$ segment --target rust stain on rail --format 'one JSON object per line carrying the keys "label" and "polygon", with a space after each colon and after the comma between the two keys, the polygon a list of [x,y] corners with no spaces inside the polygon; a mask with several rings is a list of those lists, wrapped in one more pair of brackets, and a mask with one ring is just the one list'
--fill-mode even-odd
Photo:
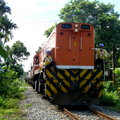
{"label": "rust stain on rail", "polygon": [[64,113],[69,116],[72,120],[81,120],[79,118],[72,113],[66,109],[64,107]]}
{"label": "rust stain on rail", "polygon": [[116,120],[116,119],[110,116],[96,110],[94,108],[88,107],[88,109],[96,114],[100,117],[105,119],[106,120]]}

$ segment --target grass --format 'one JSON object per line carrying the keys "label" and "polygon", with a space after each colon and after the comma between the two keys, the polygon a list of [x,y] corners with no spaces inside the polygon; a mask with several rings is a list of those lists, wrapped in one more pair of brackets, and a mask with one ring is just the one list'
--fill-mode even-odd
{"label": "grass", "polygon": [[19,99],[9,98],[5,99],[4,100],[3,98],[4,102],[1,106],[0,109],[0,120],[17,120],[21,118],[22,114],[22,112],[20,108],[19,107]]}
{"label": "grass", "polygon": [[18,108],[11,108],[3,109],[5,108],[0,108],[0,120],[19,120],[22,116],[22,111]]}
{"label": "grass", "polygon": [[31,86],[25,82],[20,83],[22,84],[22,87],[26,87],[24,88]]}
{"label": "grass", "polygon": [[27,104],[23,107],[28,108],[32,106],[32,104]]}
{"label": "grass", "polygon": [[[17,96],[18,97],[12,98],[8,98],[0,97],[0,120],[21,120],[22,116],[25,116],[24,110],[23,112],[20,106],[20,100],[22,100],[26,98],[27,97],[23,94],[25,90],[26,90],[28,85],[24,82],[24,84],[23,82],[19,89],[20,92],[19,93]],[[33,105],[30,104],[27,104],[25,107],[23,106],[25,108],[27,108]]]}

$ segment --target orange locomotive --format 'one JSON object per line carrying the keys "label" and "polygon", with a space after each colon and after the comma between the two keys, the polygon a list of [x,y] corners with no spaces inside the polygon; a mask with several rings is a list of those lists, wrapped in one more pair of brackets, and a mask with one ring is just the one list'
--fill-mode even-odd
{"label": "orange locomotive", "polygon": [[[33,85],[36,90],[36,91],[40,92],[44,94],[46,98],[51,99],[55,104],[62,105],[71,105],[89,103],[98,103],[100,98],[102,94],[102,85],[103,71],[99,69],[94,69],[94,28],[92,25],[83,23],[59,23],[53,31],[43,47],[42,51],[41,52],[36,54],[33,61],[37,61],[36,65],[33,66],[34,71],[33,78]],[[51,52],[51,56],[55,64],[55,66],[51,66],[48,68],[44,68],[44,63],[45,51],[47,51],[48,50],[52,51]],[[38,65],[39,67],[36,66]]]}

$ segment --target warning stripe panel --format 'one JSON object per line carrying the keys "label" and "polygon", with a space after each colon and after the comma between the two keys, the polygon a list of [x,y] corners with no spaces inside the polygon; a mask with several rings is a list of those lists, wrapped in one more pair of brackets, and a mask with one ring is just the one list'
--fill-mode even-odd
{"label": "warning stripe panel", "polygon": [[55,80],[56,78],[59,82],[60,83],[61,83],[64,88],[67,89],[68,92],[70,90],[69,86],[65,84],[63,80],[61,80],[57,74],[53,71],[51,69],[48,71],[50,71],[53,76],[54,74]]}
{"label": "warning stripe panel", "polygon": [[51,90],[47,89],[46,88],[45,93],[48,97],[51,97],[52,96],[50,91]]}
{"label": "warning stripe panel", "polygon": [[99,70],[95,72],[90,78],[91,79],[88,79],[84,85],[79,89],[79,92],[85,90],[87,85],[89,85],[94,78],[95,80],[95,78],[99,72]]}
{"label": "warning stripe panel", "polygon": [[[51,84],[54,88],[55,89],[59,92],[57,93],[63,93],[61,89],[59,87],[55,82],[56,81],[54,81],[50,78],[47,76],[47,81],[51,82],[50,83],[49,87]],[[53,89],[53,91],[54,91],[54,90]]]}
{"label": "warning stripe panel", "polygon": [[54,93],[48,85],[46,84],[45,94],[47,94],[47,96],[51,97]]}
{"label": "warning stripe panel", "polygon": [[90,84],[91,85],[92,84],[97,90],[99,94],[100,97],[102,93],[101,91],[102,89],[101,85],[102,87],[102,82],[101,82],[103,75],[103,71],[101,70],[93,69],[95,70],[90,70],[84,69],[86,70],[77,69],[79,70],[61,69],[56,69],[58,70],[52,69],[47,69],[46,72],[47,80],[45,81],[49,81],[49,84],[47,84],[47,89],[49,92],[49,96],[50,94],[52,95],[62,93],[69,93],[71,90],[71,86],[75,83],[73,82],[77,82],[78,85],[79,83],[79,88],[78,92],[80,93],[84,93],[85,94],[89,92],[90,92],[91,88]]}
{"label": "warning stripe panel", "polygon": [[55,94],[59,93],[58,92],[58,90],[56,86],[53,85],[55,84],[51,84],[51,80],[49,84],[47,83],[49,82],[46,82],[47,86],[49,86],[54,93]]}

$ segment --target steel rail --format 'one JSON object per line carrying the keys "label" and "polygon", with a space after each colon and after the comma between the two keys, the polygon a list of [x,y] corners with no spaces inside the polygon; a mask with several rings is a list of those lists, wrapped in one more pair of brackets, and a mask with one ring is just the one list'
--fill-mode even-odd
{"label": "steel rail", "polygon": [[96,114],[100,117],[105,119],[106,120],[116,120],[116,119],[110,116],[96,110],[94,108],[88,107],[88,109]]}
{"label": "steel rail", "polygon": [[63,108],[65,114],[69,116],[72,120],[80,120],[80,118],[79,118],[75,115],[69,111],[65,108]]}

